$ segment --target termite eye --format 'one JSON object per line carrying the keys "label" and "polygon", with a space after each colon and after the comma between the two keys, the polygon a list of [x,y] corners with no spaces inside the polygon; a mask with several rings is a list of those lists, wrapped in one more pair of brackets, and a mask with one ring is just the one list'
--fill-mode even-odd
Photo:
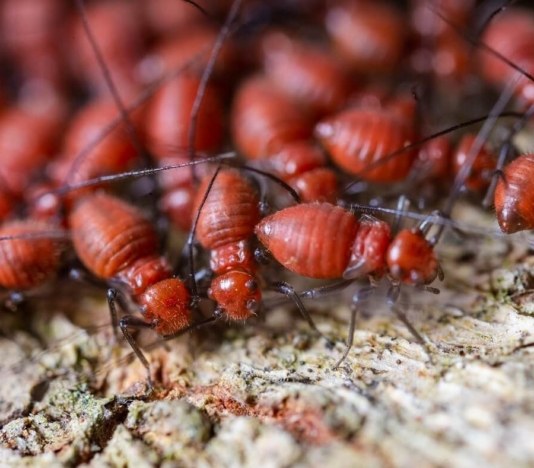
{"label": "termite eye", "polygon": [[253,292],[257,290],[258,289],[258,285],[256,281],[254,280],[248,280],[245,284],[245,285],[249,290]]}

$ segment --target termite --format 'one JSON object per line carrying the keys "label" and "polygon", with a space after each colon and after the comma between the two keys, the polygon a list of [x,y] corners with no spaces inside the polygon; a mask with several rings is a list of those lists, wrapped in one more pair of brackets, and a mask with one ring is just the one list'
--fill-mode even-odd
{"label": "termite", "polygon": [[304,201],[335,201],[338,189],[337,175],[326,165],[326,159],[312,139],[313,120],[311,116],[293,102],[288,96],[276,89],[267,77],[257,76],[244,82],[238,90],[233,103],[231,128],[235,145],[246,158],[256,162],[262,168],[272,172],[297,190]]}
{"label": "termite", "polygon": [[265,72],[274,85],[307,112],[315,116],[328,115],[338,110],[344,106],[354,86],[341,62],[326,49],[305,42],[292,39],[289,35],[282,32],[270,32],[262,40]]}
{"label": "termite", "polygon": [[340,54],[355,72],[362,74],[386,74],[395,70],[401,60],[406,43],[406,20],[398,10],[385,2],[364,2],[356,4],[352,2],[343,2],[328,9],[325,18],[326,29]]}
{"label": "termite", "polygon": [[[263,219],[255,228],[256,235],[277,261],[290,271],[305,277],[325,279],[350,279],[370,275],[378,278],[387,273],[394,285],[389,294],[389,302],[395,312],[400,313],[393,306],[398,294],[400,283],[412,284],[432,292],[438,291],[428,285],[438,277],[442,278],[442,273],[432,245],[424,236],[429,224],[424,222],[419,228],[401,230],[392,240],[390,227],[386,222],[373,218],[365,217],[358,222],[352,213],[340,207],[325,203],[303,204],[283,209]],[[365,288],[353,298],[354,305],[350,331],[354,328],[353,324],[356,311],[359,304],[376,285],[372,282],[370,288]],[[349,333],[347,350],[334,367],[338,367],[348,354],[352,343],[352,337]]]}

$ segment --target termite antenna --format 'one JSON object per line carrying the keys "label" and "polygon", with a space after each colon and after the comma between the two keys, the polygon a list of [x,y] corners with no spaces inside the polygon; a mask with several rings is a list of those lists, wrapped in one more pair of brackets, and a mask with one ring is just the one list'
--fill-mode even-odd
{"label": "termite antenna", "polygon": [[50,194],[62,195],[66,193],[97,185],[129,179],[136,179],[152,175],[160,172],[208,163],[220,162],[223,160],[235,158],[237,154],[234,152],[228,152],[216,156],[203,159],[199,159],[182,163],[169,165],[141,170],[131,171],[99,177],[85,181],[75,185],[67,185],[41,194],[41,197]]}
{"label": "termite antenna", "polygon": [[28,233],[14,235],[4,236],[0,236],[0,241],[17,240],[23,240],[46,239],[50,239],[71,240],[71,234],[67,231],[58,229],[53,231],[43,231]]}
{"label": "termite antenna", "polygon": [[374,169],[390,161],[401,154],[423,145],[428,142],[439,137],[456,131],[460,129],[486,121],[490,118],[494,118],[498,119],[503,118],[512,118],[523,119],[526,114],[513,111],[507,111],[496,114],[489,114],[456,124],[452,126],[439,131],[395,151],[370,164],[353,177],[357,178],[345,186],[343,191],[349,191],[353,186],[357,185],[360,181],[361,176]]}
{"label": "termite antenna", "polygon": [[123,103],[118,91],[113,80],[109,69],[105,61],[91,28],[83,0],[75,0],[76,7],[80,15],[84,29],[94,54],[102,71],[104,78],[117,107],[121,115],[121,119],[124,123],[127,131],[139,155],[145,163],[149,163],[150,161],[141,143],[134,126]]}
{"label": "termite antenna", "polygon": [[[230,33],[232,24],[236,18],[241,6],[242,0],[233,0],[232,6],[220,31],[211,53],[207,64],[202,75],[190,116],[190,122],[188,138],[188,142],[189,158],[191,162],[195,157],[195,145],[196,129],[198,116],[208,82],[212,74],[216,61],[224,42]],[[195,185],[198,185],[198,177],[195,170],[195,166],[191,166],[192,179]]]}
{"label": "termite antenna", "polygon": [[189,263],[189,269],[190,285],[193,298],[193,301],[198,301],[199,294],[198,293],[198,288],[195,276],[194,263],[194,254],[193,243],[203,206],[204,206],[211,190],[222,167],[220,163],[215,172],[211,178],[204,193],[193,222],[193,224],[187,240]]}
{"label": "termite antenna", "polygon": [[529,73],[519,66],[497,51],[480,40],[475,38],[471,35],[459,27],[436,8],[429,4],[425,5],[431,10],[452,28],[462,37],[468,42],[502,61],[525,77],[534,83],[534,77]]}
{"label": "termite antenna", "polygon": [[203,7],[199,4],[195,2],[192,0],[182,0],[182,2],[189,4],[196,8],[198,10],[208,18],[212,20],[217,20],[217,18]]}
{"label": "termite antenna", "polygon": [[487,18],[482,22],[480,26],[476,29],[477,33],[476,34],[479,38],[485,30],[495,17],[499,14],[503,12],[515,3],[518,0],[506,0],[501,6],[491,11]]}
{"label": "termite antenna", "polygon": [[268,172],[255,168],[245,165],[243,165],[238,168],[248,171],[261,175],[275,182],[276,183],[288,192],[290,196],[294,199],[296,203],[301,203],[301,199],[297,192],[288,184],[282,180],[278,177]]}
{"label": "termite antenna", "polygon": [[505,236],[502,232],[489,230],[473,225],[461,223],[451,219],[442,213],[435,212],[429,215],[425,214],[399,210],[397,209],[364,205],[356,203],[351,203],[346,205],[346,209],[357,212],[371,215],[379,213],[402,217],[412,219],[423,222],[426,221],[433,224],[441,225],[462,231],[467,231],[476,234],[496,236],[501,237]]}

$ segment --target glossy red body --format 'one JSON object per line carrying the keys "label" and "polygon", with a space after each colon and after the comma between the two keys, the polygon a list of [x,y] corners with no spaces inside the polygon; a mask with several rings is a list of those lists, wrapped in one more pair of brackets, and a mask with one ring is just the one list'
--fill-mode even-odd
{"label": "glossy red body", "polygon": [[[209,294],[217,303],[219,308],[233,320],[240,320],[252,316],[261,300],[261,292],[255,278],[256,267],[250,240],[254,234],[254,229],[260,218],[258,193],[252,183],[238,171],[233,169],[226,169],[219,172],[209,192],[199,217],[196,234],[203,247],[211,251],[210,267],[215,274],[220,275],[212,281]],[[195,202],[195,212],[199,208],[212,177],[205,177],[200,185]]]}
{"label": "glossy red body", "polygon": [[385,73],[393,71],[401,59],[406,44],[406,20],[401,13],[387,3],[378,1],[368,2],[361,2],[345,1],[335,5],[328,10],[325,20],[327,31],[345,60],[353,69],[362,74]]}
{"label": "glossy red body", "polygon": [[164,335],[176,332],[190,324],[189,294],[183,283],[178,278],[172,278],[170,264],[158,254],[157,235],[152,226],[137,209],[114,197],[102,193],[82,199],[70,215],[70,222],[74,247],[79,258],[92,273],[103,279],[117,278],[130,288],[134,299],[141,307],[145,320],[150,323],[156,332]]}
{"label": "glossy red body", "polygon": [[311,44],[294,40],[284,33],[272,33],[263,39],[264,61],[264,66],[267,75],[272,81],[275,86],[301,107],[305,109],[315,116],[325,115],[339,110],[346,102],[352,90],[352,86],[343,66],[330,51]]}
{"label": "glossy red body", "polygon": [[[414,141],[413,127],[411,122],[406,122],[390,112],[379,110],[375,111],[367,110],[351,109],[332,116],[318,123],[315,129],[315,134],[331,156],[334,163],[350,174],[356,175],[361,179],[374,182],[386,183],[400,181],[406,178],[411,168],[417,152],[412,149],[380,163],[384,157],[408,145]],[[374,163],[376,167],[368,169]]]}
{"label": "glossy red body", "polygon": [[[60,267],[61,255],[65,247],[65,241],[51,237],[44,237],[40,238],[14,239],[0,241],[0,285],[4,288],[12,290],[27,290],[41,285],[52,280]],[[0,236],[37,235],[56,231],[55,226],[44,223],[28,220],[8,222],[0,228]]]}
{"label": "glossy red body", "polygon": [[269,81],[262,77],[254,77],[242,84],[236,94],[231,111],[231,130],[234,143],[240,152],[248,159],[259,159],[282,150],[285,144],[299,140],[309,139],[312,132],[312,123],[308,118],[292,101],[279,91],[277,91]]}
{"label": "glossy red body", "polygon": [[[147,111],[144,127],[147,135],[149,149],[154,157],[160,159],[182,153],[188,149],[191,120],[191,114],[200,84],[200,77],[188,74],[180,76],[161,87],[152,100]],[[219,95],[215,88],[207,86],[197,118],[194,151],[215,151],[220,147],[224,134],[224,121],[222,105]]]}
{"label": "glossy red body", "polygon": [[422,232],[416,228],[409,230],[403,230],[397,234],[390,244],[387,253],[387,266],[391,276],[400,282],[404,282],[409,284],[422,285],[431,283],[437,276],[439,269],[438,261],[434,252],[433,247],[425,238]]}

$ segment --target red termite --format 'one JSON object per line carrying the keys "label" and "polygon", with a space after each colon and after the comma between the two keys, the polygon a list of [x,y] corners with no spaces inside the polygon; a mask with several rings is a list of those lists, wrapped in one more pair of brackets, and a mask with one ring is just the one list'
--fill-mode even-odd
{"label": "red termite", "polygon": [[[175,70],[190,64],[195,57],[200,56],[200,59],[190,66],[189,70],[200,75],[207,65],[208,57],[207,51],[211,50],[218,37],[218,31],[206,26],[196,26],[188,29],[176,35],[157,44],[142,61],[139,66],[139,71],[144,82],[151,82],[168,74]],[[212,72],[217,77],[223,77],[233,72],[233,66],[236,62],[234,49],[231,43],[225,43],[222,47]]]}
{"label": "red termite", "polygon": [[[490,83],[499,87],[503,87],[518,74],[510,64],[510,62],[530,74],[529,79],[525,77],[520,80],[515,93],[530,103],[534,103],[534,85],[531,79],[534,72],[534,53],[531,46],[534,39],[534,16],[530,10],[511,9],[496,17],[487,28],[482,38],[483,48],[478,52],[483,75]],[[501,57],[488,53],[488,49],[497,52]]]}
{"label": "red termite", "polygon": [[263,38],[264,66],[267,75],[275,86],[282,91],[291,99],[313,115],[321,116],[329,114],[338,110],[345,105],[353,87],[345,70],[341,63],[327,50],[314,45],[292,39],[287,35],[281,32],[273,32]]}
{"label": "red termite", "polygon": [[[108,123],[118,116],[117,106],[111,99],[97,99],[87,103],[72,119],[63,139],[62,158],[53,164],[49,170],[52,180],[59,185],[69,182],[73,184],[105,174],[121,172],[128,168],[138,155],[135,146],[130,140],[123,124],[105,135],[104,131]],[[77,156],[98,139],[99,144],[86,154],[84,158],[73,167]],[[142,114],[139,110],[131,116],[137,124]]]}
{"label": "red termite", "polygon": [[[412,54],[411,63],[416,72],[424,75],[436,77],[438,82],[444,80],[456,84],[462,82],[471,70],[471,51],[466,41],[462,38],[444,21],[433,11],[438,10],[458,27],[464,28],[468,26],[468,21],[474,7],[474,0],[461,1],[455,0],[450,1],[440,0],[412,0],[413,7],[410,12],[413,27],[419,36],[419,44]],[[459,86],[447,88],[447,92],[454,92]]]}
{"label": "red termite", "polygon": [[273,88],[272,83],[264,77],[256,76],[242,83],[235,95],[232,107],[231,120],[231,130],[234,143],[241,152],[249,159],[260,159],[281,149],[284,144],[290,142],[311,137],[312,131],[311,123],[308,117],[280,92]]}
{"label": "red termite", "polygon": [[[475,192],[484,190],[489,186],[490,180],[490,176],[496,168],[497,161],[495,157],[485,143],[478,152],[470,169],[470,173],[464,183],[465,187],[469,190]],[[458,176],[462,168],[466,163],[467,159],[476,140],[476,135],[465,135],[458,144],[452,160],[452,171],[454,176]]]}
{"label": "red termite", "polygon": [[118,325],[132,348],[147,370],[149,386],[152,386],[148,362],[129,331],[130,327],[149,327],[159,334],[167,337],[175,335],[191,324],[190,301],[190,294],[182,281],[172,276],[171,268],[167,260],[158,254],[157,235],[153,227],[136,208],[112,196],[103,194],[97,194],[83,198],[77,205],[69,216],[74,248],[79,258],[91,273],[100,278],[113,282],[117,286],[108,290],[108,302],[114,326],[117,325],[116,301],[121,293],[129,295],[138,304],[144,320],[137,319],[131,315],[125,316],[118,321]]}
{"label": "red termite", "polygon": [[55,99],[49,101],[45,99],[41,107],[38,103],[32,110],[20,105],[7,108],[0,116],[0,153],[2,157],[2,163],[0,167],[0,219],[4,219],[14,211],[30,183],[39,176],[41,171],[55,154],[59,143],[59,132],[66,116],[64,103]]}
{"label": "red termite", "polygon": [[249,318],[254,315],[261,301],[261,291],[255,275],[256,268],[251,240],[254,234],[254,228],[260,218],[259,198],[255,187],[242,175],[237,170],[226,169],[219,172],[214,183],[211,177],[205,177],[200,185],[194,204],[197,210],[201,207],[196,228],[196,236],[203,247],[211,252],[210,269],[218,276],[212,281],[209,293],[210,297],[217,302],[219,310],[226,313],[231,320],[240,320]]}
{"label": "red termite", "polygon": [[[146,115],[145,128],[149,148],[156,159],[171,156],[177,152],[188,148],[191,119],[191,114],[200,85],[200,78],[193,75],[182,75],[160,88],[151,102]],[[208,86],[205,91],[197,120],[197,129],[194,142],[194,151],[216,151],[222,143],[224,127],[223,110],[220,97],[216,89]]]}
{"label": "red termite", "polygon": [[[432,292],[437,292],[434,288],[427,287],[441,272],[432,244],[424,236],[424,230],[419,228],[402,230],[392,240],[390,236],[390,226],[382,220],[364,217],[359,223],[353,214],[340,207],[325,203],[303,204],[284,209],[262,220],[256,227],[255,232],[261,242],[282,265],[289,270],[302,276],[321,279],[354,278],[366,275],[381,276],[386,272],[395,284],[390,293],[390,304],[394,302],[398,293],[398,284],[402,282],[422,287]],[[361,294],[356,296],[350,328],[352,331],[357,302],[361,301],[369,292],[368,287]],[[352,338],[349,333],[348,348],[336,367],[345,359],[352,343]]]}
{"label": "red termite", "polygon": [[14,64],[19,75],[16,80],[25,84],[29,82],[37,82],[44,83],[52,88],[57,92],[63,93],[69,80],[68,76],[65,72],[66,66],[66,55],[62,46],[65,38],[64,31],[61,26],[67,12],[65,2],[58,0],[5,0],[0,3],[0,28],[2,39],[2,50],[4,57]]}
{"label": "red termite", "polygon": [[265,77],[257,76],[243,83],[237,92],[233,103],[231,128],[235,145],[246,158],[257,162],[259,166],[273,173],[296,189],[304,201],[334,201],[337,195],[337,176],[330,168],[324,167],[327,160],[311,139],[312,127],[311,117],[294,103],[288,96],[274,88],[272,83]]}
{"label": "red termite", "polygon": [[384,2],[357,2],[346,1],[335,5],[327,11],[325,21],[327,31],[346,62],[357,72],[362,74],[383,73],[392,73],[401,60],[406,41],[406,20],[395,8]]}

